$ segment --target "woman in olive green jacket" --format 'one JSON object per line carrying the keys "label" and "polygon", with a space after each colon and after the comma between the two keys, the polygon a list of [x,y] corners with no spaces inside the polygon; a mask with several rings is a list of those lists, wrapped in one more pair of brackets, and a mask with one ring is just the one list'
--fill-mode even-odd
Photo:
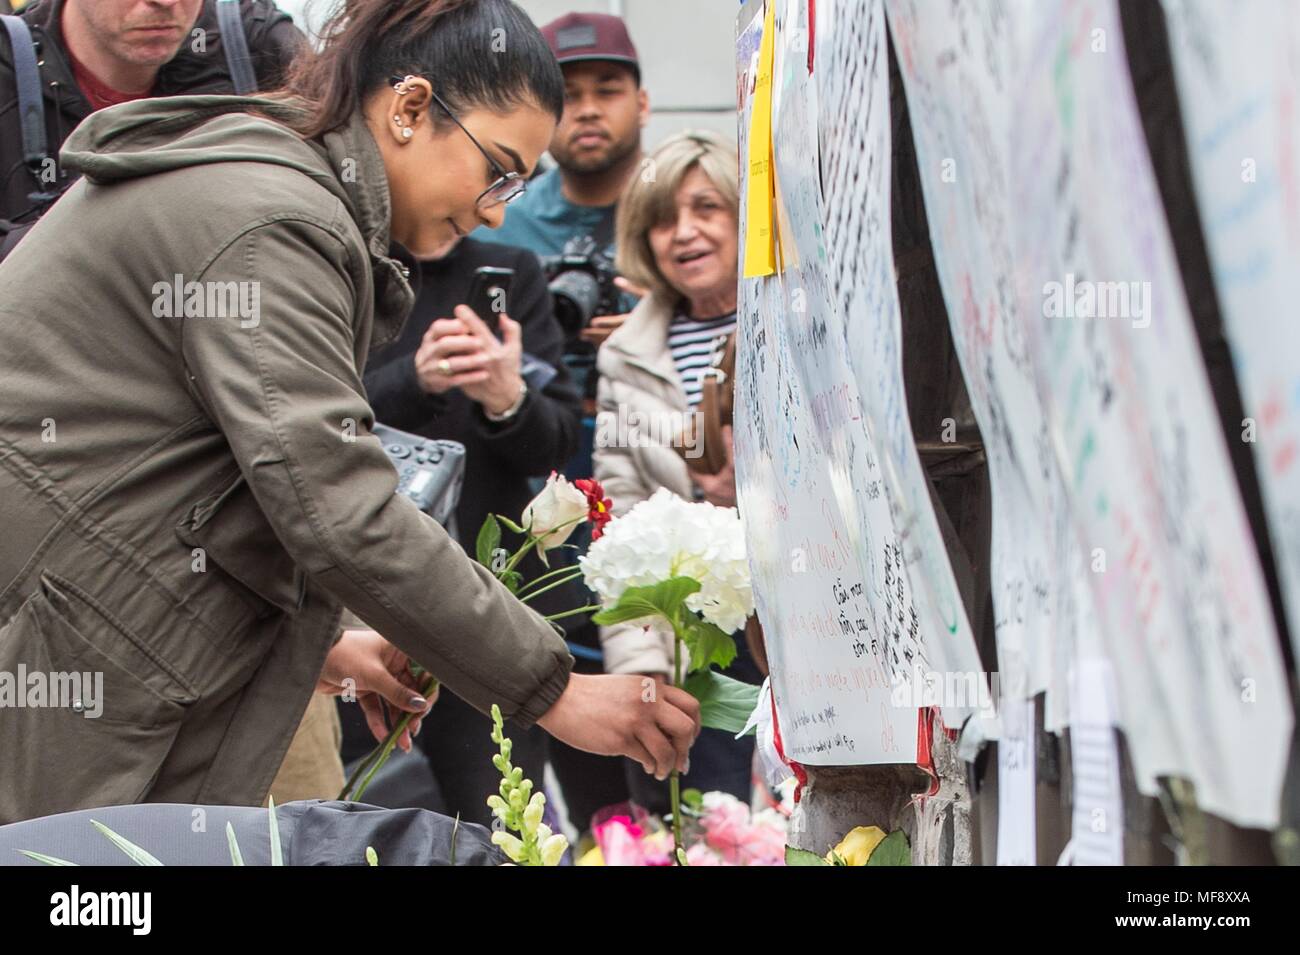
{"label": "woman in olive green jacket", "polygon": [[[547,145],[562,109],[563,79],[529,18],[507,0],[351,0],[320,54],[302,60],[287,94],[271,98],[191,97],[139,101],[95,113],[67,141],[63,159],[84,175],[0,266],[0,795],[0,823],[82,807],[140,801],[257,804],[263,799],[317,681],[372,690],[406,657],[359,633],[336,641],[344,605],[465,699],[596,753],[630,755],[659,777],[682,765],[699,726],[695,701],[669,689],[647,704],[637,676],[574,676],[564,642],[394,489],[398,479],[375,436],[360,376],[367,352],[396,335],[414,298],[393,244],[421,257],[483,223],[494,228]],[[505,409],[518,401],[518,381],[488,358],[458,358],[453,349],[444,360],[452,384],[488,383]],[[77,689],[72,705],[60,706],[59,680]],[[50,684],[38,701],[33,674]]]}

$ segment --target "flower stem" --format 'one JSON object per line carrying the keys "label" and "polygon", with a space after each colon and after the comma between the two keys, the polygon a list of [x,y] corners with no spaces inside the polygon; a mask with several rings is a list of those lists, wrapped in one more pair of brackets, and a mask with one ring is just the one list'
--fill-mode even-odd
{"label": "flower stem", "polygon": [[588,605],[570,610],[549,615],[543,617],[544,620],[551,621],[583,613],[602,609],[601,605],[596,604],[592,605]]}
{"label": "flower stem", "polygon": [[[674,865],[681,865],[680,854],[683,848],[682,843],[681,809],[680,796],[680,773],[674,768],[670,777],[670,805],[671,809],[674,845],[673,857]],[[681,672],[681,650],[682,642],[676,622],[674,620],[674,675],[673,686],[680,686],[682,681]]]}
{"label": "flower stem", "polygon": [[588,519],[584,516],[562,523],[540,535],[534,535],[531,531],[526,533],[523,545],[516,551],[502,571],[496,575],[500,578],[513,569],[523,558],[527,551],[537,546],[544,537],[564,528],[576,525]]}
{"label": "flower stem", "polygon": [[[408,712],[400,719],[382,743],[378,745],[354,771],[338,798],[342,800],[358,801],[377,772],[385,764],[396,744],[397,740],[417,714]],[[430,674],[423,688],[421,695],[427,698],[438,684],[437,679]],[[362,777],[359,785],[357,781],[358,777]]]}
{"label": "flower stem", "polygon": [[581,573],[581,569],[573,565],[566,565],[550,571],[531,581],[527,582],[521,586],[519,594],[527,593],[530,589],[547,580],[562,574],[571,573]]}
{"label": "flower stem", "polygon": [[523,596],[516,595],[520,602],[526,603],[533,598],[545,592],[568,583],[581,576],[581,569],[573,571],[570,576],[559,579],[546,586],[531,592]]}

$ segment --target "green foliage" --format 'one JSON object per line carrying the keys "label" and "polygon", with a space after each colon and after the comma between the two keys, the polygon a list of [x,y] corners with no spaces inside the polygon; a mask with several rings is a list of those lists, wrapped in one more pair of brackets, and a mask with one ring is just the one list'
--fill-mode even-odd
{"label": "green foliage", "polygon": [[895,830],[877,845],[868,859],[866,866],[911,866],[910,848],[905,833],[901,830]]}
{"label": "green foliage", "polygon": [[485,567],[491,568],[492,554],[500,546],[501,535],[500,524],[495,516],[489,513],[484,520],[476,539],[476,557],[478,562]]}
{"label": "green foliage", "polygon": [[701,721],[703,726],[719,729],[735,735],[743,730],[758,701],[760,688],[731,678],[712,670],[700,670],[693,673],[684,681],[683,688],[698,700],[701,706]]}
{"label": "green foliage", "polygon": [[792,847],[787,845],[785,851],[785,861],[787,866],[825,866],[829,864],[825,859],[811,851]]}

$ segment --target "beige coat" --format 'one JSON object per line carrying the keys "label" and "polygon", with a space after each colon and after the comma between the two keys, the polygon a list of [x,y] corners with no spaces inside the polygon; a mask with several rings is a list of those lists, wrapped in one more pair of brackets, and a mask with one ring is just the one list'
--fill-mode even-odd
{"label": "beige coat", "polygon": [[[662,486],[687,499],[692,499],[693,487],[686,465],[673,446],[689,411],[686,394],[668,348],[667,337],[673,309],[653,293],[641,301],[624,324],[610,336],[598,352],[598,412],[594,457],[594,473],[613,502],[613,512],[618,517]],[[657,632],[625,624],[602,628],[601,636],[607,673],[671,673],[673,647],[670,631]]]}

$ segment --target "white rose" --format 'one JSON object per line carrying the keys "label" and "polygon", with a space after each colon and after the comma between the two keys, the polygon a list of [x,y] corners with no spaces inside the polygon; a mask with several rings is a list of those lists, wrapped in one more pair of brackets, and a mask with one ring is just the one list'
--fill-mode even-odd
{"label": "white rose", "polygon": [[539,550],[549,550],[559,546],[567,540],[577,525],[587,518],[588,505],[586,496],[559,474],[553,471],[542,490],[526,507],[520,523],[534,535],[540,538]]}

